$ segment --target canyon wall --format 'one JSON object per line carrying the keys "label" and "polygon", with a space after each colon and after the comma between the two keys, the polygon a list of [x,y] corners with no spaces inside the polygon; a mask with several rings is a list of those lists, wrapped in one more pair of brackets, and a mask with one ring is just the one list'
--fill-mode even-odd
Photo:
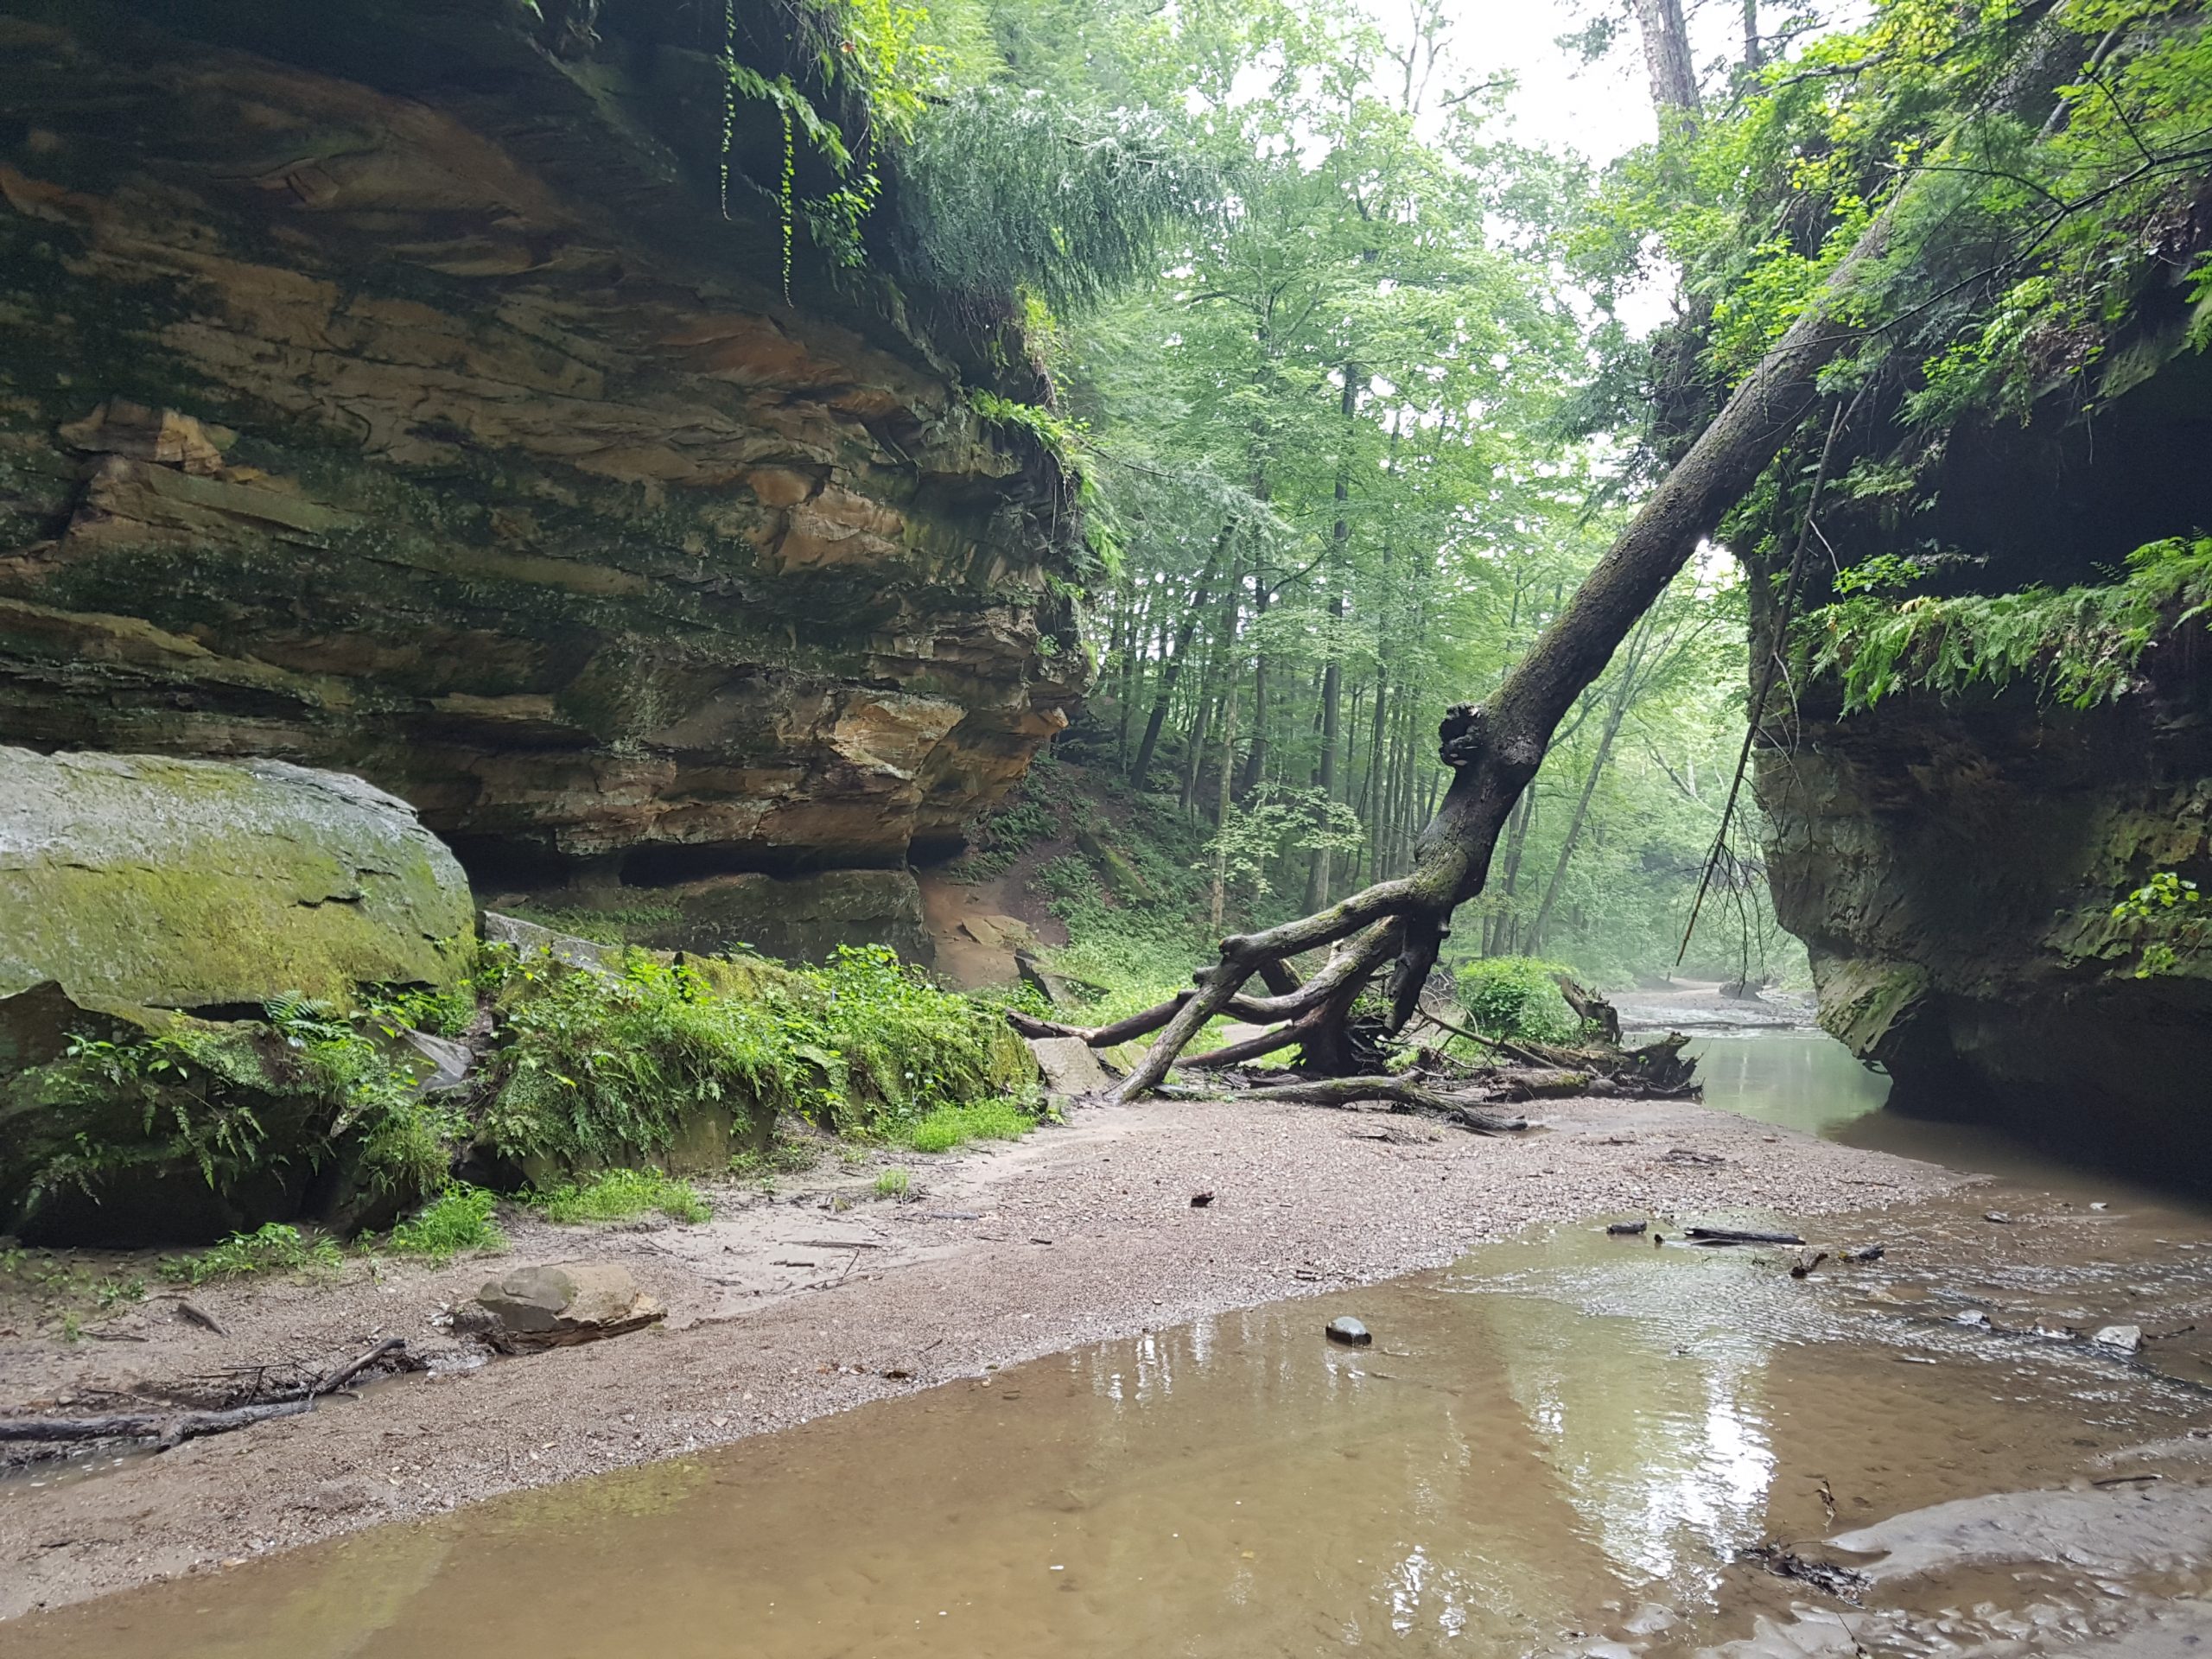
{"label": "canyon wall", "polygon": [[1071,599],[1084,560],[1070,479],[1029,432],[980,420],[967,393],[1041,394],[1015,325],[787,244],[774,185],[781,137],[761,110],[726,100],[692,9],[631,0],[540,8],[495,0],[114,5],[0,5],[0,735],[24,747],[283,760],[355,773],[414,804],[485,890],[658,887],[747,873],[893,868],[952,845],[1065,719],[1090,672]]}
{"label": "canyon wall", "polygon": [[[1999,689],[1907,690],[1849,714],[1834,678],[1793,678],[1770,710],[1756,763],[1777,914],[1808,946],[1825,1027],[1895,1078],[1894,1104],[1928,1115],[1989,1121],[2178,1178],[2212,1179],[2212,950],[2181,911],[2152,926],[2113,916],[2115,904],[2162,871],[2212,887],[2212,638],[2202,615],[2177,619],[2140,658],[2117,696],[2086,709],[2065,706],[2032,672]],[[2212,359],[2193,346],[2206,317],[2177,282],[2152,295],[2090,373],[2061,383],[2023,421],[1991,419],[1936,435],[1928,493],[1887,524],[1847,503],[1823,519],[1842,564],[1885,552],[1921,559],[1929,594],[1995,594],[2113,582],[2137,546],[2212,531]],[[1760,649],[1774,645],[1773,588],[1758,589]],[[2171,959],[2147,947],[2177,941]]]}

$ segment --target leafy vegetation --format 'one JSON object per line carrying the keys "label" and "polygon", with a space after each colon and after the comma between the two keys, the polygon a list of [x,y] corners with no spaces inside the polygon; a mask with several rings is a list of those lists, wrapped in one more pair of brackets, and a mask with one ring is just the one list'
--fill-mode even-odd
{"label": "leafy vegetation", "polygon": [[567,1183],[530,1195],[526,1202],[551,1222],[567,1224],[627,1220],[656,1212],[673,1220],[695,1224],[709,1218],[713,1210],[696,1187],[658,1170],[622,1168],[601,1172],[580,1183]]}
{"label": "leafy vegetation", "polygon": [[874,1183],[874,1190],[880,1198],[903,1198],[908,1193],[911,1185],[910,1173],[903,1167],[893,1166],[879,1171]]}
{"label": "leafy vegetation", "polygon": [[460,1254],[504,1251],[509,1241],[493,1217],[499,1196],[486,1189],[451,1182],[413,1216],[392,1227],[387,1246],[397,1254],[422,1256],[441,1266]]}
{"label": "leafy vegetation", "polygon": [[164,1258],[161,1264],[162,1275],[170,1281],[195,1286],[219,1280],[270,1274],[316,1274],[334,1271],[342,1265],[343,1255],[337,1243],[328,1237],[304,1236],[299,1228],[287,1224],[270,1223],[250,1233],[235,1233],[201,1253]]}
{"label": "leafy vegetation", "polygon": [[1572,1043],[1581,1034],[1581,1022],[1566,1001],[1557,984],[1556,976],[1567,970],[1555,963],[1525,957],[1510,957],[1472,959],[1460,963],[1455,978],[1459,1000],[1477,1030],[1494,1038],[1556,1044]]}
{"label": "leafy vegetation", "polygon": [[978,1140],[1014,1140],[1021,1138],[1038,1127],[1037,1115],[1014,1101],[1000,1099],[938,1107],[899,1128],[896,1139],[917,1151],[930,1154],[947,1152]]}
{"label": "leafy vegetation", "polygon": [[1857,594],[1811,612],[1799,626],[1814,674],[1835,674],[1842,683],[1847,714],[1910,689],[1954,694],[1976,686],[1996,691],[2017,681],[2031,681],[2044,699],[2079,709],[2113,700],[2128,690],[2143,652],[2155,641],[2212,607],[2212,538],[2149,543],[2130,555],[2120,582],[2054,591],[2037,587],[2005,594],[1885,600],[1870,594]]}

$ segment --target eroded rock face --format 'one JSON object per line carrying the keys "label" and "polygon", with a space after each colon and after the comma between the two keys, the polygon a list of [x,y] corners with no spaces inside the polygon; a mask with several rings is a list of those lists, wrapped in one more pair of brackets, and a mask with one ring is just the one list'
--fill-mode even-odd
{"label": "eroded rock face", "polygon": [[[2114,904],[2158,872],[2212,876],[2212,648],[2200,616],[2150,648],[2120,698],[2087,711],[2052,705],[2029,677],[1997,693],[1906,691],[1847,715],[1834,683],[1793,683],[1789,713],[1757,752],[1758,792],[1768,818],[1767,860],[1778,918],[1808,946],[1825,1027],[1896,1079],[1893,1104],[1923,1114],[1987,1120],[2181,1179],[2212,1180],[2212,1147],[2202,1132],[2212,1102],[2212,952],[2184,948],[2166,962],[2144,948],[2156,935],[2113,915]],[[1824,528],[1847,564],[1877,552],[1947,549],[1930,563],[1937,592],[1990,594],[2104,582],[2138,544],[2212,524],[2212,474],[2200,462],[2212,440],[2212,362],[2182,346],[2186,314],[2169,306],[2163,323],[2113,354],[2094,423],[2079,416],[2070,391],[2028,424],[1950,433],[1934,507],[1889,540],[1845,507]]]}
{"label": "eroded rock face", "polygon": [[969,407],[953,348],[910,320],[920,303],[877,276],[801,272],[796,308],[779,294],[780,234],[741,175],[725,219],[695,142],[721,115],[696,95],[705,60],[659,6],[607,3],[585,35],[548,40],[524,26],[533,9],[381,5],[164,8],[170,31],[92,2],[0,24],[0,100],[16,101],[0,167],[0,730],[29,746],[285,759],[354,772],[411,802],[477,872],[538,883],[594,874],[655,883],[729,871],[897,865],[999,798],[1065,716],[1090,671],[1071,605],[1047,586],[1079,556],[1068,481],[1027,435],[987,427]]}
{"label": "eroded rock face", "polygon": [[363,984],[451,985],[465,970],[475,933],[473,900],[461,868],[404,803],[353,778],[273,761],[223,763],[143,755],[51,754],[0,747],[0,999],[49,981],[78,1003],[180,1009],[256,1004],[286,993],[346,1001]]}

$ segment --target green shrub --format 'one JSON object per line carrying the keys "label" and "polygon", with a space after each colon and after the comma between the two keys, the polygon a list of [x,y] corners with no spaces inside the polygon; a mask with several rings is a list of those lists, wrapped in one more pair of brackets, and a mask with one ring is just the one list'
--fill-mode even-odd
{"label": "green shrub", "polygon": [[890,1167],[880,1171],[874,1180],[874,1191],[880,1197],[893,1198],[902,1198],[910,1191],[911,1179],[908,1171],[902,1167]]}
{"label": "green shrub", "polygon": [[397,1253],[425,1256],[442,1265],[464,1252],[505,1250],[508,1238],[492,1218],[498,1195],[486,1189],[451,1182],[414,1217],[396,1225],[390,1235],[389,1248]]}
{"label": "green shrub", "polygon": [[199,1255],[165,1258],[159,1268],[162,1276],[171,1281],[197,1286],[215,1280],[271,1273],[331,1271],[340,1266],[343,1258],[337,1244],[327,1238],[306,1239],[296,1226],[270,1222],[251,1233],[236,1233]]}
{"label": "green shrub", "polygon": [[1571,1043],[1580,1036],[1580,1023],[1558,988],[1554,976],[1567,970],[1559,965],[1529,957],[1479,957],[1460,963],[1456,975],[1458,995],[1475,1027],[1491,1037],[1555,1044]]}
{"label": "green shrub", "polygon": [[579,1184],[565,1184],[528,1197],[526,1201],[551,1222],[566,1224],[629,1219],[655,1211],[678,1221],[695,1223],[709,1219],[711,1208],[696,1189],[658,1170],[620,1168],[604,1171]]}
{"label": "green shrub", "polygon": [[719,994],[696,966],[666,964],[632,952],[623,974],[610,976],[541,955],[514,963],[498,990],[501,1024],[500,1081],[480,1128],[499,1152],[518,1160],[544,1155],[565,1163],[611,1161],[661,1152],[673,1142],[686,1111],[702,1109],[769,1115],[798,1104],[801,1056],[777,1010],[767,1002]]}
{"label": "green shrub", "polygon": [[157,1028],[99,1037],[79,1032],[59,1059],[10,1080],[0,1107],[35,1132],[21,1137],[0,1179],[0,1202],[16,1193],[16,1219],[33,1214],[48,1193],[71,1185],[98,1199],[105,1183],[137,1170],[195,1170],[212,1190],[226,1192],[242,1178],[288,1160],[316,1169],[340,1153],[353,1159],[357,1181],[370,1195],[407,1202],[435,1189],[448,1170],[448,1144],[462,1125],[445,1100],[417,1092],[411,1059],[392,1041],[388,1004],[351,1017],[303,998],[276,998],[265,1006],[265,1021],[211,1022],[174,1014]]}

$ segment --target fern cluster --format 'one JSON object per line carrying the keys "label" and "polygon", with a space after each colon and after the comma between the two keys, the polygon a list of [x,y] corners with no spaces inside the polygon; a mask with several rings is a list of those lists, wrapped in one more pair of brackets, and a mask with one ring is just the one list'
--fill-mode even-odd
{"label": "fern cluster", "polygon": [[2111,584],[1942,598],[1924,596],[1890,601],[1863,591],[1809,613],[1798,625],[1798,642],[1812,674],[1840,679],[1847,715],[1910,689],[1954,693],[1978,687],[1995,691],[2022,679],[2034,682],[2041,699],[2081,709],[2118,698],[2131,687],[2141,655],[2155,640],[2204,614],[2212,603],[2212,538],[2156,542],[2130,554],[2122,579]]}

